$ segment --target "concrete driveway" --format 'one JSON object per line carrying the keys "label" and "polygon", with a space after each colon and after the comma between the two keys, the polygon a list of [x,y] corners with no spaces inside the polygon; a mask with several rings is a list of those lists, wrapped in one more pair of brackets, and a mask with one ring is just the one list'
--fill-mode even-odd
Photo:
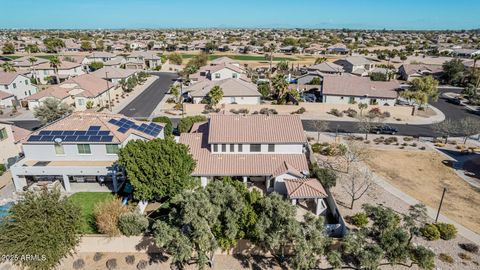
{"label": "concrete driveway", "polygon": [[151,75],[160,77],[119,112],[119,113],[129,117],[136,118],[148,118],[152,113],[168,91],[170,86],[178,77],[178,75],[174,73],[160,72],[151,73]]}

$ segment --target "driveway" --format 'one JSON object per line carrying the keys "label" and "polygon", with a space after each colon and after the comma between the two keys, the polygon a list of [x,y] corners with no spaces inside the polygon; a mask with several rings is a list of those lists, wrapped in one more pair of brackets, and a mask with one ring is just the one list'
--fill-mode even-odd
{"label": "driveway", "polygon": [[148,118],[152,113],[168,91],[169,87],[178,77],[178,75],[174,73],[160,72],[156,72],[150,74],[160,77],[155,81],[146,89],[139,95],[121,110],[120,113],[126,116],[134,118]]}

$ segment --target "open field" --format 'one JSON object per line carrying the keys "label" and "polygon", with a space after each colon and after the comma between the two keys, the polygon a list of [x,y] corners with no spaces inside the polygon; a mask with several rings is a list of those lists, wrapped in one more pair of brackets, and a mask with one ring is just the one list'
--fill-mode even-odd
{"label": "open field", "polygon": [[462,179],[450,168],[442,163],[446,158],[436,152],[430,151],[380,150],[372,150],[372,153],[367,163],[375,173],[383,177],[392,184],[399,188],[403,191],[433,208],[437,208],[441,198],[443,187],[447,188],[447,191],[442,209],[442,213],[475,232],[480,234],[480,217],[476,206],[480,201],[480,190],[471,186]]}
{"label": "open field", "polygon": [[95,205],[100,202],[113,199],[115,197],[111,193],[105,192],[80,192],[72,195],[68,198],[72,201],[82,209],[82,213],[84,220],[83,229],[83,233],[88,234],[92,234],[97,233],[94,214],[93,215]]}

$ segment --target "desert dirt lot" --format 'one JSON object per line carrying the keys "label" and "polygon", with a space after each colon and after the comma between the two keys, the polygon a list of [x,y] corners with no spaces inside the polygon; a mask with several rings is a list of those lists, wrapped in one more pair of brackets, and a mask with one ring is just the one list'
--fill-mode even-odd
{"label": "desert dirt lot", "polygon": [[446,187],[447,191],[442,209],[442,213],[475,232],[480,234],[480,219],[477,206],[480,201],[480,190],[471,186],[458,176],[455,173],[450,167],[441,162],[447,159],[443,156],[433,151],[378,150],[373,150],[367,163],[375,173],[383,177],[392,184],[431,207],[436,208],[440,201],[443,188]]}

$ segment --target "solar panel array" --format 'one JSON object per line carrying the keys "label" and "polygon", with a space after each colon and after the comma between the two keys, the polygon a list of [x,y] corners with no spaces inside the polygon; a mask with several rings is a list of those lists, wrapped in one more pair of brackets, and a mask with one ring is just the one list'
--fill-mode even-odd
{"label": "solar panel array", "polygon": [[90,126],[88,130],[84,131],[78,130],[44,130],[40,131],[38,135],[33,135],[28,138],[28,141],[33,142],[52,142],[59,138],[64,142],[112,142],[113,138],[110,131],[100,130],[101,126]]}
{"label": "solar panel array", "polygon": [[120,127],[116,130],[122,133],[126,133],[130,128],[137,130],[152,136],[157,137],[160,133],[163,127],[155,123],[143,123],[140,125],[135,124],[134,122],[124,118],[122,118],[119,120],[113,119],[109,120],[109,123],[113,124]]}

